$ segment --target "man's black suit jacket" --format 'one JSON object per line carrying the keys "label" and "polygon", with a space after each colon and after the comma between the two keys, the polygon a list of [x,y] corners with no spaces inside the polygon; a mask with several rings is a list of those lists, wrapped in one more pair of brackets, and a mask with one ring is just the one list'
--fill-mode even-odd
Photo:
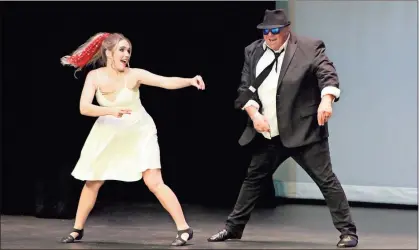
{"label": "man's black suit jacket", "polygon": [[[321,100],[321,91],[326,87],[331,86],[339,88],[339,80],[334,65],[328,58],[325,53],[325,44],[320,40],[297,36],[291,33],[285,53],[278,82],[278,86],[276,96],[277,115],[280,137],[285,147],[297,147],[309,144],[323,139],[329,136],[327,124],[319,127],[317,119],[317,110]],[[242,71],[241,84],[238,90],[239,94],[250,86],[255,79],[256,75],[256,66],[264,51],[263,46],[264,40],[260,39],[252,43],[245,48],[245,59],[244,66]],[[257,133],[250,119],[242,135],[239,140],[239,144],[243,146],[249,144],[253,139]],[[253,98],[260,106],[260,111],[264,110],[256,90]],[[340,99],[336,97],[335,102]]]}

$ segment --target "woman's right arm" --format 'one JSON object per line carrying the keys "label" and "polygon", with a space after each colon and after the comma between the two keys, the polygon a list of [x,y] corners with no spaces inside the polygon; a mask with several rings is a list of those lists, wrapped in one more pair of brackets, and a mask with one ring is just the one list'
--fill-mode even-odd
{"label": "woman's right arm", "polygon": [[113,110],[109,107],[104,107],[92,104],[93,100],[96,90],[96,85],[94,84],[93,77],[93,71],[90,71],[87,75],[82,92],[80,100],[80,113],[83,115],[87,116],[96,117],[108,115],[111,115]]}

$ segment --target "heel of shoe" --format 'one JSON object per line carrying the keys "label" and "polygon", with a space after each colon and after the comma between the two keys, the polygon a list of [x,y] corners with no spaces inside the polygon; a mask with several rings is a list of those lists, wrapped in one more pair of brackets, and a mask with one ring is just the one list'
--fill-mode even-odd
{"label": "heel of shoe", "polygon": [[[61,241],[61,243],[74,243],[77,239],[77,241],[82,239],[84,235],[84,229],[77,229],[73,228],[72,232],[67,236],[62,238]],[[75,237],[74,237],[70,234],[73,233],[73,232],[79,234]]]}
{"label": "heel of shoe", "polygon": [[[193,232],[192,228],[189,228],[184,230],[180,230],[177,232],[177,236],[176,238],[172,243],[171,245],[174,246],[184,246],[187,242],[193,238]],[[187,238],[186,240],[183,238]],[[188,237],[185,237],[186,236]]]}

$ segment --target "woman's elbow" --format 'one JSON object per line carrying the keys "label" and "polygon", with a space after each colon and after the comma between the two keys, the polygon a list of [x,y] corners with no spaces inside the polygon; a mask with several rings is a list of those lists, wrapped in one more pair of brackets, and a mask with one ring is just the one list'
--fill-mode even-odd
{"label": "woman's elbow", "polygon": [[79,108],[81,116],[82,115],[86,115],[88,113],[88,109],[87,105],[85,105],[81,104]]}

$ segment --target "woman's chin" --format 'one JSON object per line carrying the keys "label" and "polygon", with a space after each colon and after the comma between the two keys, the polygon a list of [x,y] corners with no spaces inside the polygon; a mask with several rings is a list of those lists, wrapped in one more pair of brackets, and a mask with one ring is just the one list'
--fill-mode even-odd
{"label": "woman's chin", "polygon": [[115,69],[119,72],[124,72],[125,71],[127,67],[118,67]]}

